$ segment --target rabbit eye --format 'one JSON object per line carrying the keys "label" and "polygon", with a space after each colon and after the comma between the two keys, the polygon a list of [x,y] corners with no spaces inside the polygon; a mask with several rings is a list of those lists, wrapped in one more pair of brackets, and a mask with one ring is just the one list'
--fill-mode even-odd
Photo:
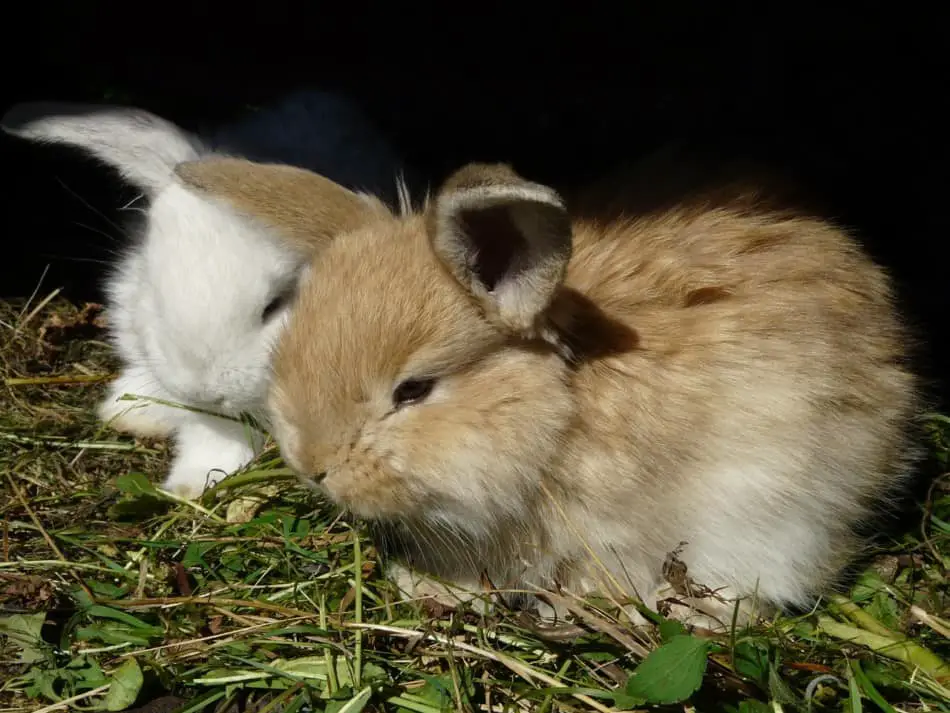
{"label": "rabbit eye", "polygon": [[395,406],[399,407],[424,400],[431,392],[435,384],[436,379],[408,379],[399,384],[396,388],[393,394],[393,401]]}
{"label": "rabbit eye", "polygon": [[292,295],[292,290],[288,289],[282,291],[273,298],[264,308],[261,314],[261,322],[267,322],[272,318],[276,312],[286,305]]}

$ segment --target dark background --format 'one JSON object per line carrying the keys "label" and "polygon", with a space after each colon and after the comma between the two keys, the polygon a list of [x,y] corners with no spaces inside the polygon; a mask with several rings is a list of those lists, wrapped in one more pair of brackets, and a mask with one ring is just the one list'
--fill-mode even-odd
{"label": "dark background", "polygon": [[[873,254],[896,274],[906,309],[930,347],[920,356],[929,376],[945,378],[950,358],[944,327],[950,308],[946,276],[947,194],[947,39],[939,8],[913,15],[897,4],[876,12],[864,6],[814,10],[790,3],[709,9],[700,3],[618,3],[513,4],[325,3],[118,3],[108,2],[5,4],[0,21],[0,111],[24,100],[99,101],[140,105],[188,128],[221,120],[301,86],[341,90],[357,100],[418,170],[434,181],[467,160],[506,160],[535,180],[578,185],[624,158],[634,158],[671,141],[762,159],[798,178],[827,200],[837,218],[858,230]],[[98,299],[97,277],[118,232],[110,223],[129,192],[112,174],[70,150],[32,146],[0,136],[2,270],[0,296],[28,296],[49,264],[42,291],[61,286],[74,299]]]}

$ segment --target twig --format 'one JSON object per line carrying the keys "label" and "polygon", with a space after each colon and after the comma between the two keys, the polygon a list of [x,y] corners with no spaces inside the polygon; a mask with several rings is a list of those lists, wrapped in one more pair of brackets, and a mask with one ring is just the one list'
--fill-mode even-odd
{"label": "twig", "polygon": [[[17,317],[17,321],[22,320],[23,315],[29,310],[30,306],[42,287],[43,283],[50,268],[50,264],[47,263],[34,288],[29,297],[24,304]],[[18,332],[18,329],[13,332]]]}
{"label": "twig", "polygon": [[137,579],[137,575],[131,573],[125,570],[117,570],[99,565],[81,562],[70,562],[65,560],[53,559],[47,560],[23,560],[0,562],[0,569],[6,569],[32,567],[37,567],[47,569],[60,566],[69,569],[81,569],[112,574],[113,576],[124,575],[130,579]]}
{"label": "twig", "polygon": [[123,401],[138,401],[154,403],[155,404],[219,418],[235,422],[244,423],[244,419],[238,416],[233,416],[202,408],[183,404],[155,397],[125,393],[116,400]]}
{"label": "twig", "polygon": [[115,375],[67,375],[40,377],[10,377],[4,379],[4,385],[9,386],[42,385],[63,385],[85,383],[97,383],[113,379]]}
{"label": "twig", "polygon": [[609,636],[624,646],[632,653],[641,658],[645,658],[649,653],[649,649],[623,632],[617,627],[588,611],[582,605],[584,601],[573,602],[563,596],[550,592],[544,592],[545,596],[560,603],[573,614],[584,621],[587,625]]}
{"label": "twig", "polygon": [[318,613],[305,611],[254,600],[246,600],[203,596],[187,597],[183,596],[133,600],[97,600],[101,604],[118,608],[138,609],[175,606],[189,604],[197,604],[215,607],[241,607],[275,612],[290,616],[306,619],[313,619],[318,617]]}
{"label": "twig", "polygon": [[44,308],[63,290],[59,287],[54,290],[42,300],[38,303],[36,307],[27,314],[21,321],[20,319],[14,331],[15,335]]}
{"label": "twig", "polygon": [[[353,529],[354,551],[354,582],[355,592],[354,611],[356,623],[362,623],[362,600],[363,596],[362,579],[362,555],[361,542],[357,531]],[[361,684],[362,666],[363,630],[357,629],[354,633],[356,638],[354,644],[354,685],[358,686]]]}
{"label": "twig", "polygon": [[910,608],[911,615],[918,620],[946,638],[950,639],[950,624],[937,617],[932,615],[925,611],[917,605],[912,605]]}
{"label": "twig", "polygon": [[78,441],[70,441],[62,437],[52,436],[26,436],[5,432],[0,432],[0,439],[28,445],[40,445],[51,448],[89,450],[124,451],[128,452],[136,450],[140,447],[133,443],[113,442],[106,441],[100,442]]}
{"label": "twig", "polygon": [[197,502],[180,496],[172,492],[156,486],[155,492],[168,499],[180,505],[191,508],[219,524],[223,525],[227,524],[226,520],[203,506]]}

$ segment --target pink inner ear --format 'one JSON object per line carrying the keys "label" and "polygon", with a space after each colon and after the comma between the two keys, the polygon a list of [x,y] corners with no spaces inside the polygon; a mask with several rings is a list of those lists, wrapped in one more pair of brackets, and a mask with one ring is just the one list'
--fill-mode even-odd
{"label": "pink inner ear", "polygon": [[516,225],[512,217],[509,206],[492,207],[461,211],[458,221],[460,231],[472,248],[473,256],[470,267],[478,279],[491,292],[508,272],[517,255],[525,253],[529,247],[525,237]]}

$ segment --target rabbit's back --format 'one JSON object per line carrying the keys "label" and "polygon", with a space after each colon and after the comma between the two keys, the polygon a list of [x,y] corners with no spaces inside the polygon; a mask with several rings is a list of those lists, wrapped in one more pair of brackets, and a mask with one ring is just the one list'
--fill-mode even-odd
{"label": "rabbit's back", "polygon": [[578,501],[612,513],[595,527],[604,541],[625,541],[657,563],[682,540],[688,542],[684,558],[702,577],[736,583],[742,590],[761,577],[762,595],[780,602],[801,602],[853,553],[852,529],[903,477],[913,453],[905,432],[917,405],[915,378],[906,365],[910,340],[895,308],[889,278],[845,231],[816,217],[763,205],[738,193],[735,200],[687,202],[650,213],[575,223],[575,249],[566,284],[596,305],[605,319],[631,332],[627,347],[598,358],[581,359],[574,378],[583,427],[571,447],[565,470],[585,493]]}

